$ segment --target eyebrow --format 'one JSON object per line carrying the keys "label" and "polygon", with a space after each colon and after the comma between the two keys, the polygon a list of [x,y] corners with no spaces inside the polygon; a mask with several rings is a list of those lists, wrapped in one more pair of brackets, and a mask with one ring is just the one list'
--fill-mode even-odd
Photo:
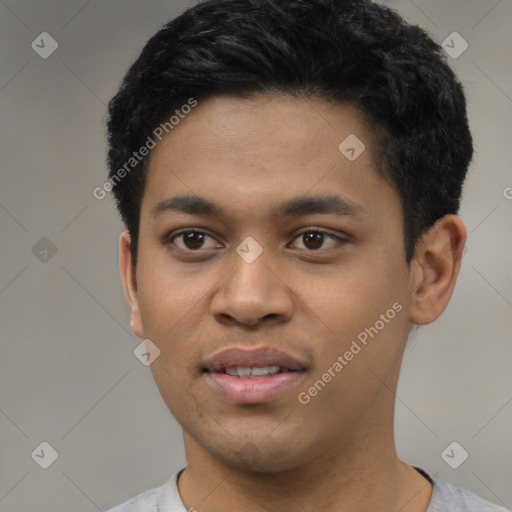
{"label": "eyebrow", "polygon": [[[280,204],[271,211],[271,215],[276,218],[284,218],[294,216],[301,216],[315,214],[332,214],[338,216],[356,216],[367,211],[363,206],[344,197],[336,195],[324,195],[320,196],[305,196],[293,198]],[[209,200],[200,196],[188,194],[190,195],[181,195],[159,202],[152,210],[151,217],[157,217],[168,212],[175,212],[199,216],[225,216],[225,211],[223,208]]]}

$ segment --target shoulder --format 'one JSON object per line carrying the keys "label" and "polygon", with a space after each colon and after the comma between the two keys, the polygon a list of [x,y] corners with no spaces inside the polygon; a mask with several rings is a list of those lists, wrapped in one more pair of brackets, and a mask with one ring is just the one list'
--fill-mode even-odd
{"label": "shoulder", "polygon": [[177,481],[183,469],[174,473],[164,485],[142,492],[130,500],[106,511],[107,512],[187,512],[179,495]]}
{"label": "shoulder", "polygon": [[447,482],[435,480],[433,486],[433,491],[431,503],[426,512],[509,512],[508,510],[492,503],[482,498],[476,494],[466,489],[456,487]]}
{"label": "shoulder", "polygon": [[165,484],[159,487],[148,490],[115,507],[105,512],[179,512],[186,511],[180,499],[177,484],[177,477],[180,472],[175,472]]}
{"label": "shoulder", "polygon": [[146,491],[115,507],[105,512],[157,512],[158,497],[163,487],[154,488]]}

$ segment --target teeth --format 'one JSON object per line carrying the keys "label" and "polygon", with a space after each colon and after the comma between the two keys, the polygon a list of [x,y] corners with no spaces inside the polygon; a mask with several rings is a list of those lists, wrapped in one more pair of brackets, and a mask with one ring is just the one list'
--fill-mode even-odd
{"label": "teeth", "polygon": [[265,366],[263,367],[229,367],[225,369],[225,373],[231,376],[235,376],[241,378],[254,378],[277,374],[281,370],[281,366]]}
{"label": "teeth", "polygon": [[250,376],[251,374],[251,368],[241,367],[236,369],[237,371],[237,375],[241,378],[245,378]]}
{"label": "teeth", "polygon": [[251,368],[250,374],[257,377],[260,376],[269,375],[273,375],[279,372],[280,367],[278,366],[267,366],[265,367],[257,367]]}

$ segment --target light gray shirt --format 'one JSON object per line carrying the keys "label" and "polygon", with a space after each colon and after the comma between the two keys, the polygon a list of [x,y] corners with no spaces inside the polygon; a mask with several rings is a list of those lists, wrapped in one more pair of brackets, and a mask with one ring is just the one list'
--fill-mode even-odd
{"label": "light gray shirt", "polygon": [[[431,500],[427,512],[510,512],[510,511],[487,501],[470,491],[462,488],[458,488],[446,482],[434,480]],[[179,471],[174,473],[167,483],[160,487],[145,491],[127,502],[111,509],[106,512],[194,512],[193,507],[187,510],[182,501],[178,491],[177,482]]]}

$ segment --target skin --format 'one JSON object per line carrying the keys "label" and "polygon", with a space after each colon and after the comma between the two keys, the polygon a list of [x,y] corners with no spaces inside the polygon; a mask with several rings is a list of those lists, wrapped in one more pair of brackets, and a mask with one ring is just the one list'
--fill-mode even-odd
{"label": "skin", "polygon": [[[396,455],[393,432],[395,392],[410,323],[428,324],[443,312],[452,294],[460,266],[466,232],[459,216],[445,216],[424,234],[409,265],[405,261],[401,201],[395,189],[377,174],[370,133],[360,112],[354,107],[317,100],[266,94],[247,100],[220,96],[203,102],[153,149],[141,210],[138,262],[134,269],[130,252],[130,235],[123,232],[120,241],[121,276],[131,313],[131,328],[139,338],[149,338],[162,352],[150,367],[165,403],[183,428],[187,466],[177,485],[186,509],[213,512],[237,509],[247,511],[371,510],[413,512],[426,511],[433,491],[429,483]],[[211,389],[201,368],[214,353],[234,345],[249,347],[271,346],[306,362],[308,369],[298,387],[271,403],[248,405],[229,404]],[[298,402],[297,394],[310,388],[350,346],[360,332],[373,325],[396,302],[403,308],[306,406]],[[272,210],[281,203],[299,196],[334,195],[346,198],[360,207],[354,215],[310,214],[273,219]],[[207,216],[168,211],[154,215],[157,204],[180,194],[194,194],[210,200],[226,211],[221,215]],[[337,147],[350,134],[356,134],[367,148],[355,161],[349,161]],[[250,265],[237,254],[236,247],[249,235],[262,246],[263,253]],[[210,234],[198,251],[173,233],[185,227]],[[326,236],[318,249],[301,235],[311,227],[341,238],[342,242]]]}

